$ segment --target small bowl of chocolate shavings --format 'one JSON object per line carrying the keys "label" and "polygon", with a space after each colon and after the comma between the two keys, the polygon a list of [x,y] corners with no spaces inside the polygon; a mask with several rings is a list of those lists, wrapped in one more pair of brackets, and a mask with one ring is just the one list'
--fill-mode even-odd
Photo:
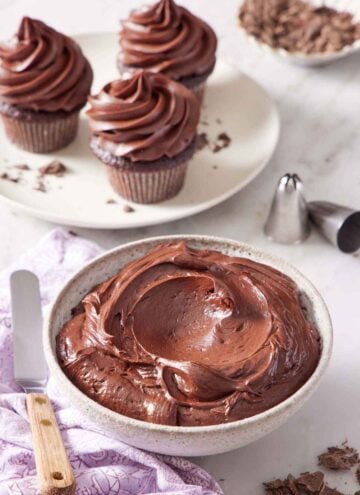
{"label": "small bowl of chocolate shavings", "polygon": [[324,1],[314,0],[243,0],[239,14],[241,32],[251,42],[267,52],[280,57],[287,62],[302,66],[313,66],[324,65],[354,53],[360,51],[360,15],[359,0],[328,0]]}

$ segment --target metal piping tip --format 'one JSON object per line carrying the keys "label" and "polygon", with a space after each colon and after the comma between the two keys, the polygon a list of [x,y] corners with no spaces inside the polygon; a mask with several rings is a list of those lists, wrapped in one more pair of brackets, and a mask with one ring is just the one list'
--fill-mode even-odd
{"label": "metal piping tip", "polygon": [[268,238],[276,242],[286,244],[297,244],[303,242],[308,236],[310,232],[310,227],[307,206],[303,193],[303,183],[297,174],[288,174],[283,175],[279,181],[272,203],[268,217],[264,227],[264,231]]}
{"label": "metal piping tip", "polygon": [[353,209],[328,202],[318,201],[308,203],[310,219],[327,239],[342,252],[350,254],[360,251],[360,212]]}

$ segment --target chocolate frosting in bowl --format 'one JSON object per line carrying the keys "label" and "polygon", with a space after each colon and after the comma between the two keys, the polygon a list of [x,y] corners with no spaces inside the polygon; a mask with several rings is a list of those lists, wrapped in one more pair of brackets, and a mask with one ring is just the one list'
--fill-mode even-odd
{"label": "chocolate frosting in bowl", "polygon": [[152,161],[165,157],[171,158],[182,152],[193,142],[198,124],[200,111],[199,104],[193,93],[184,86],[161,74],[155,74],[145,71],[140,71],[131,78],[127,79],[114,81],[106,85],[98,95],[89,98],[91,109],[86,113],[89,117],[91,130],[99,145],[112,154],[130,159],[132,162],[145,161]]}
{"label": "chocolate frosting in bowl", "polygon": [[184,78],[205,75],[210,73],[215,63],[215,55],[217,43],[217,39],[215,34],[208,24],[192,14],[186,9],[175,4],[174,0],[161,0],[154,5],[148,8],[130,12],[129,20],[123,21],[120,36],[120,42],[121,50],[119,56],[120,63],[133,68],[145,68],[155,72],[161,72],[176,80]]}
{"label": "chocolate frosting in bowl", "polygon": [[245,258],[231,257],[216,251],[192,249],[183,242],[172,244],[163,244],[125,266],[118,274],[96,287],[85,297],[72,318],[62,329],[57,338],[57,351],[59,362],[68,378],[90,398],[115,411],[133,418],[160,424],[187,426],[197,426],[224,423],[248,417],[264,411],[286,399],[304,384],[316,368],[320,355],[320,336],[305,314],[297,287],[293,281],[275,269]]}
{"label": "chocolate frosting in bowl", "polygon": [[86,104],[93,77],[91,66],[75,41],[51,28],[41,21],[24,17],[17,33],[13,40],[7,44],[3,43],[0,46],[0,102],[35,111],[55,112],[60,111],[71,112],[79,109]]}

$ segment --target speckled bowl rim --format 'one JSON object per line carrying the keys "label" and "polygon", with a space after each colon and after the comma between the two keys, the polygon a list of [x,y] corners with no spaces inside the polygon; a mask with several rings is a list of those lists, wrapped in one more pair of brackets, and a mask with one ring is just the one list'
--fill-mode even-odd
{"label": "speckled bowl rim", "polygon": [[[257,249],[250,245],[235,240],[213,236],[203,235],[167,235],[147,238],[124,244],[102,254],[87,264],[68,280],[58,294],[51,307],[44,322],[43,341],[46,359],[51,374],[56,374],[57,382],[69,390],[79,402],[88,408],[92,408],[96,414],[100,416],[109,423],[127,425],[148,431],[167,433],[175,433],[179,435],[194,435],[215,432],[238,430],[282,414],[305,396],[309,396],[319,382],[327,367],[331,356],[333,339],[331,319],[326,305],[321,295],[311,282],[299,271],[290,264],[278,257]],[[57,361],[55,346],[51,340],[51,329],[54,317],[61,302],[68,289],[84,274],[95,269],[98,263],[130,249],[149,244],[152,248],[155,243],[183,241],[191,243],[209,243],[209,249],[216,249],[215,245],[222,245],[225,251],[226,246],[239,251],[239,256],[252,259],[273,267],[285,273],[296,283],[311,302],[315,324],[321,337],[321,355],[316,369],[304,385],[288,398],[277,405],[263,412],[247,418],[227,423],[207,426],[174,426],[157,424],[135,419],[113,411],[101,405],[84,394],[68,379]]]}

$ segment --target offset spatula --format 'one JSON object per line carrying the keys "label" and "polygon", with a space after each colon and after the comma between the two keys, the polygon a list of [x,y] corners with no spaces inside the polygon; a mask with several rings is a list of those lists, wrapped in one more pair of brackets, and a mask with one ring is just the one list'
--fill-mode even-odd
{"label": "offset spatula", "polygon": [[43,351],[42,338],[42,318],[39,283],[37,277],[31,272],[24,270],[13,272],[10,280],[11,290],[14,354],[14,363],[15,379],[27,394],[26,401],[32,433],[35,459],[41,494],[46,495],[69,495],[75,493],[75,482],[73,472],[65,450],[63,442],[49,398],[43,393],[47,379],[47,368]]}

